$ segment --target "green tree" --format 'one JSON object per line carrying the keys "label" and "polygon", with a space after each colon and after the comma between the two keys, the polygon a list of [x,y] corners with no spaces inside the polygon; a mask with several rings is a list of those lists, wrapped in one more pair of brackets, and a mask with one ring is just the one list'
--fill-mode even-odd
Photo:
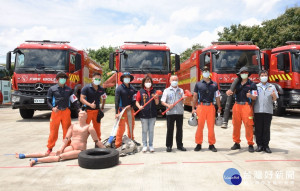
{"label": "green tree", "polygon": [[292,8],[286,9],[285,13],[281,15],[275,19],[269,20],[262,22],[261,26],[255,25],[251,27],[239,24],[240,25],[232,25],[229,27],[225,27],[223,31],[218,33],[219,37],[218,41],[251,41],[262,49],[267,48],[273,48],[279,46],[285,45],[286,41],[300,41],[300,7],[296,6]]}
{"label": "green tree", "polygon": [[190,58],[190,57],[192,53],[193,52],[198,49],[200,49],[204,48],[204,46],[198,43],[195,44],[191,46],[193,47],[187,49],[180,54],[181,63],[189,58]]}
{"label": "green tree", "polygon": [[[102,80],[103,82],[107,80],[110,76],[111,75],[106,75],[111,71],[109,68],[109,55],[114,52],[116,48],[114,48],[110,46],[108,48],[103,46],[101,48],[96,50],[92,49],[87,49],[88,55],[102,66],[103,71],[102,76]],[[106,91],[108,95],[114,95],[115,91],[115,87],[110,87],[112,88],[107,88]]]}

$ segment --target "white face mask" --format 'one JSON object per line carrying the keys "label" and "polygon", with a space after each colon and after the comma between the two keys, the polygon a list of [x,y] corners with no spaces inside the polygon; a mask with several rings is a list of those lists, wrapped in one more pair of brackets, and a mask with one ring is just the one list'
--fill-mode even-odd
{"label": "white face mask", "polygon": [[130,78],[124,78],[123,81],[124,83],[128,84],[130,82]]}
{"label": "white face mask", "polygon": [[177,87],[178,83],[178,81],[172,81],[171,84],[172,87]]}
{"label": "white face mask", "polygon": [[249,74],[242,74],[240,75],[242,79],[247,79],[248,75]]}
{"label": "white face mask", "polygon": [[205,78],[209,78],[210,74],[210,72],[206,71],[202,73],[203,77]]}
{"label": "white face mask", "polygon": [[96,85],[99,85],[101,82],[101,80],[97,80],[93,79],[93,83]]}
{"label": "white face mask", "polygon": [[261,78],[260,76],[260,80],[263,84],[264,83],[268,81],[268,77],[266,76],[262,76]]}
{"label": "white face mask", "polygon": [[146,88],[150,88],[152,84],[150,83],[146,83],[144,84]]}

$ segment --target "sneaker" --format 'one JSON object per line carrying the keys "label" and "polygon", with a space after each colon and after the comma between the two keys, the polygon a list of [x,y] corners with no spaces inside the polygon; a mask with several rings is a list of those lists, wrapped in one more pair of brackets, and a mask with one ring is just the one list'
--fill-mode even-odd
{"label": "sneaker", "polygon": [[248,150],[249,152],[253,153],[254,152],[254,148],[253,145],[249,145]]}
{"label": "sneaker", "polygon": [[194,151],[200,151],[201,149],[201,144],[197,144],[197,145],[194,149]]}
{"label": "sneaker", "polygon": [[147,150],[147,146],[144,146],[142,150],[143,153],[144,151],[144,154]]}
{"label": "sneaker", "polygon": [[231,148],[231,150],[241,149],[240,144],[239,143],[235,143]]}
{"label": "sneaker", "polygon": [[217,152],[217,150],[214,145],[209,145],[209,150],[211,150],[213,152]]}
{"label": "sneaker", "polygon": [[154,152],[154,150],[153,146],[150,146],[149,150],[150,148],[150,152]]}

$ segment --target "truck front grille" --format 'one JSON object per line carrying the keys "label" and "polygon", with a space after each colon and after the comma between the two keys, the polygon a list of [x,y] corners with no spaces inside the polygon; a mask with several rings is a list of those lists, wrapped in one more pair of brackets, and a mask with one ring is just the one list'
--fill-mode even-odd
{"label": "truck front grille", "polygon": [[25,95],[32,96],[37,96],[44,97],[47,95],[48,89],[52,86],[56,84],[52,84],[34,83],[35,84],[27,83],[20,83],[19,85],[18,83],[18,88],[21,93]]}

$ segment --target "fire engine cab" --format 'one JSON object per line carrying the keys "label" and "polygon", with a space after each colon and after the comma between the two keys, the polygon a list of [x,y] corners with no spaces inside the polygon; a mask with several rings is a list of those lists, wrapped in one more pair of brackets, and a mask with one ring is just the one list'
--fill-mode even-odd
{"label": "fire engine cab", "polygon": [[[100,65],[88,57],[87,53],[82,50],[78,50],[68,44],[68,41],[52,41],[48,40],[40,41],[34,41],[30,40],[20,45],[13,51],[7,52],[7,57],[6,66],[8,70],[11,69],[11,53],[15,54],[14,74],[12,80],[12,86],[14,91],[12,94],[12,109],[19,109],[22,118],[32,118],[35,110],[49,110],[46,99],[47,93],[49,88],[57,83],[56,74],[60,71],[65,72],[69,77],[66,84],[74,90],[74,94],[79,97],[81,88],[87,83],[89,83],[93,72],[97,72],[102,73],[102,69]],[[72,117],[76,117],[77,113],[75,109],[71,107],[71,113]]]}

